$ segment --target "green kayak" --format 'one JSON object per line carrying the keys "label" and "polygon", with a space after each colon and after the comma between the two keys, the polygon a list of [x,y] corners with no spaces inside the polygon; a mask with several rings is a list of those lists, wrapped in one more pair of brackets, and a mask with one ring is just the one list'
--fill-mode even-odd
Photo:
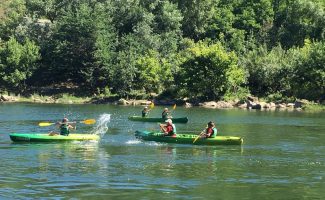
{"label": "green kayak", "polygon": [[91,134],[69,134],[68,136],[58,135],[51,136],[47,133],[12,133],[9,135],[12,141],[17,142],[52,142],[71,141],[77,141],[94,140],[98,140],[100,139],[99,135]]}
{"label": "green kayak", "polygon": [[[140,116],[132,116],[128,117],[128,119],[134,121],[151,122],[165,122],[165,120],[161,118],[144,117]],[[174,124],[175,123],[186,123],[188,122],[188,118],[186,117],[183,117],[179,118],[171,118]]]}
{"label": "green kayak", "polygon": [[136,138],[137,138],[148,141],[152,141],[170,143],[188,144],[201,145],[241,145],[243,142],[243,138],[239,137],[229,136],[217,136],[214,138],[201,138],[197,139],[194,144],[193,142],[198,135],[188,134],[178,134],[175,136],[163,136],[163,133],[159,132],[140,131],[136,131],[135,134]]}

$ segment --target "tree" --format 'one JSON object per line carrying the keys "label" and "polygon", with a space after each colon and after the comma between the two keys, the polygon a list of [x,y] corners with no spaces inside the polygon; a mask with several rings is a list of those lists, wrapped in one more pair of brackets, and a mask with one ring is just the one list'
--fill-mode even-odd
{"label": "tree", "polygon": [[27,39],[24,44],[19,44],[15,38],[11,38],[7,43],[6,41],[1,49],[0,47],[0,82],[2,86],[12,91],[17,91],[19,90],[24,91],[26,88],[26,81],[32,76],[34,72],[38,67],[38,62],[40,58],[39,47],[33,42]]}
{"label": "tree", "polygon": [[271,45],[277,45],[278,41],[286,50],[294,46],[298,46],[303,47],[305,39],[309,39],[318,41],[324,39],[325,35],[325,21],[324,2],[320,1],[300,0],[292,0],[284,1],[274,0],[274,13],[275,11],[274,25],[270,33],[272,40]]}
{"label": "tree", "polygon": [[183,62],[180,67],[181,68],[180,73],[179,86],[187,90],[189,95],[194,98],[201,97],[205,99],[221,99],[226,92],[233,93],[245,82],[245,72],[237,64],[237,55],[233,52],[226,52],[222,45],[219,43],[209,45],[202,43],[198,43],[197,45],[187,50],[192,53],[192,56]]}
{"label": "tree", "polygon": [[293,50],[291,51],[287,51],[283,50],[281,46],[276,47],[269,51],[265,45],[259,47],[248,52],[246,55],[242,56],[242,64],[248,72],[248,85],[250,90],[252,94],[259,96],[265,96],[276,93],[279,93],[285,96],[289,96],[293,93],[289,91],[293,90],[292,89],[291,78],[293,75],[293,71],[295,59],[297,52]]}
{"label": "tree", "polygon": [[295,94],[298,98],[304,98],[310,100],[318,100],[325,99],[325,64],[324,66],[325,60],[325,42],[314,43],[312,44],[307,40],[304,47],[300,49],[301,53],[296,63],[295,69],[295,73],[293,77],[294,90]]}

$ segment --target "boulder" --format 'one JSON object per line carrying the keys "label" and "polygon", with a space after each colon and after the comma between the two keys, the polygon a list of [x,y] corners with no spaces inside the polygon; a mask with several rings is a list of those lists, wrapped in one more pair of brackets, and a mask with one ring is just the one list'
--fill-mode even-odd
{"label": "boulder", "polygon": [[7,95],[1,95],[0,97],[1,101],[6,101],[13,102],[11,101],[16,101],[18,100],[14,97]]}
{"label": "boulder", "polygon": [[276,104],[276,108],[282,109],[287,107],[286,106],[285,104],[284,104]]}
{"label": "boulder", "polygon": [[248,96],[247,99],[249,101],[254,102],[258,102],[258,97]]}
{"label": "boulder", "polygon": [[209,101],[211,102],[206,102],[202,103],[203,108],[204,107],[211,108],[216,108],[217,106],[217,102],[213,101]]}
{"label": "boulder", "polygon": [[122,98],[123,99],[119,99],[117,103],[119,105],[127,105],[130,103],[128,101]]}
{"label": "boulder", "polygon": [[311,103],[307,100],[304,99],[300,100],[296,100],[294,103],[294,108],[301,108],[305,105]]}
{"label": "boulder", "polygon": [[236,107],[243,109],[248,108],[247,103],[244,103],[239,105]]}
{"label": "boulder", "polygon": [[185,107],[188,108],[192,107],[193,105],[191,103],[185,102]]}
{"label": "boulder", "polygon": [[212,101],[208,102],[205,102],[201,104],[203,107],[210,108],[231,108],[234,106],[230,103],[225,101],[221,101],[215,102],[216,101]]}
{"label": "boulder", "polygon": [[286,107],[293,108],[294,108],[294,105],[296,104],[292,103],[287,103]]}

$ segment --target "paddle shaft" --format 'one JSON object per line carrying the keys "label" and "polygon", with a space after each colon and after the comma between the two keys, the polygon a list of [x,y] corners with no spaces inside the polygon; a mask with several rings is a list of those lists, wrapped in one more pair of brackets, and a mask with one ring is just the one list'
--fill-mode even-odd
{"label": "paddle shaft", "polygon": [[[85,119],[87,120],[79,121],[80,124],[81,123],[86,124],[88,125],[93,124],[97,121],[94,119]],[[49,122],[41,122],[37,125],[42,126],[50,126],[55,124],[57,123]],[[68,122],[68,124],[73,124],[78,123],[78,122]]]}
{"label": "paddle shaft", "polygon": [[194,138],[193,145],[200,137],[201,136],[205,133],[205,129],[203,130],[202,131],[195,139]]}

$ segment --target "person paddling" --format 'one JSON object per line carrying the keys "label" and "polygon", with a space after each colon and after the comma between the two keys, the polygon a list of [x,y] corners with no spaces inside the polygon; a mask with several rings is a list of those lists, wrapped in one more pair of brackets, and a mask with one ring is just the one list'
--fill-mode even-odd
{"label": "person paddling", "polygon": [[203,137],[209,138],[213,138],[216,137],[217,133],[217,130],[215,126],[214,122],[210,121],[209,123],[208,121],[207,127],[203,135]]}
{"label": "person paddling", "polygon": [[148,113],[149,115],[150,110],[150,108],[149,110],[147,106],[146,105],[142,111],[142,117],[147,117]]}
{"label": "person paddling", "polygon": [[164,134],[164,136],[176,136],[176,126],[173,124],[171,119],[167,119],[166,122],[166,124],[160,124],[160,127],[162,131]]}
{"label": "person paddling", "polygon": [[171,118],[170,113],[168,109],[169,108],[164,108],[163,112],[162,113],[162,118],[163,120],[167,120],[167,119]]}
{"label": "person paddling", "polygon": [[57,122],[56,124],[60,131],[60,133],[52,132],[51,132],[48,134],[52,136],[55,135],[59,135],[59,134],[64,136],[68,136],[70,132],[71,129],[76,129],[76,125],[74,122],[75,125],[74,126],[70,125],[73,123],[69,123],[69,122],[68,118],[64,118],[63,117],[62,122]]}

